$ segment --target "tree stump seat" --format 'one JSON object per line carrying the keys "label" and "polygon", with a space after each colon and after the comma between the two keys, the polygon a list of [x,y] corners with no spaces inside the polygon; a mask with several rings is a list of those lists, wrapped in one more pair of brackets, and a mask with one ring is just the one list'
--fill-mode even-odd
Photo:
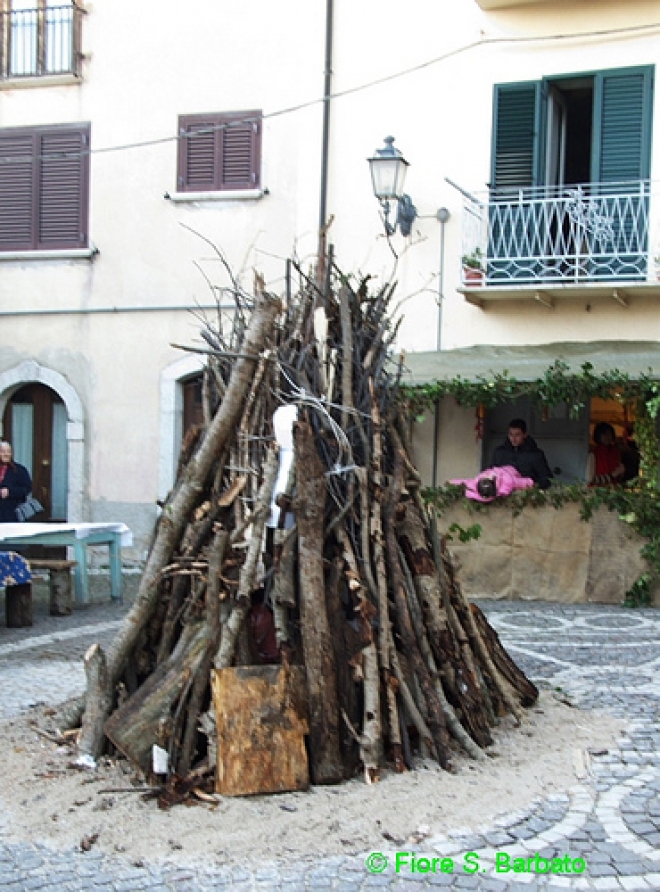
{"label": "tree stump seat", "polygon": [[42,559],[29,559],[30,570],[48,570],[50,595],[49,612],[51,616],[67,616],[71,614],[73,609],[72,570],[78,562],[70,560]]}

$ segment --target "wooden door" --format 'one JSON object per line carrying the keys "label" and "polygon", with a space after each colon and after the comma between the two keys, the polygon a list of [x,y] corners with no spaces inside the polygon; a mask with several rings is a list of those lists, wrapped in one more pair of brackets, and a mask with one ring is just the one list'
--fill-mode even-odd
{"label": "wooden door", "polygon": [[38,520],[66,521],[66,506],[68,485],[67,470],[66,413],[63,402],[55,392],[46,386],[37,383],[24,386],[13,395],[7,405],[3,420],[4,437],[12,443],[15,460],[28,468],[33,482],[33,493],[45,508],[45,513],[39,516]]}

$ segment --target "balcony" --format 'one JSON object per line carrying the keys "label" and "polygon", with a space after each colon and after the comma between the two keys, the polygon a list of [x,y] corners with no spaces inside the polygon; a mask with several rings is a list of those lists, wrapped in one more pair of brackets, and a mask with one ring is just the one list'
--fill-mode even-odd
{"label": "balcony", "polygon": [[81,55],[80,46],[81,22],[83,11],[76,3],[63,1],[57,5],[47,0],[45,4],[28,8],[27,3],[14,4],[11,10],[0,12],[0,80],[16,80],[63,75],[79,77]]}
{"label": "balcony", "polygon": [[468,301],[481,306],[487,301],[532,298],[551,307],[559,297],[609,297],[626,306],[632,291],[660,297],[656,254],[650,247],[652,239],[651,215],[654,199],[649,180],[617,183],[591,183],[560,187],[508,188],[480,196],[463,192],[463,264],[460,290]]}

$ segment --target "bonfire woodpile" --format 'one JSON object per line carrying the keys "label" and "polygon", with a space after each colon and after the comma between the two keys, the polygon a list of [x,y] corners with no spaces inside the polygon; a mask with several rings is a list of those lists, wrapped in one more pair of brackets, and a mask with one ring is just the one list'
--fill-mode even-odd
{"label": "bonfire woodpile", "polygon": [[[495,723],[506,714],[518,719],[538,692],[508,656],[482,612],[463,597],[445,539],[424,503],[409,440],[409,421],[398,392],[403,360],[391,355],[396,328],[392,315],[393,284],[371,292],[369,280],[342,276],[329,253],[310,276],[289,260],[284,296],[269,295],[257,277],[252,295],[233,283],[234,312],[203,320],[204,352],[203,424],[186,435],[175,485],[162,507],[136,599],[107,655],[96,645],[86,654],[87,693],[68,723],[81,719],[79,758],[90,762],[115,747],[161,788],[161,805],[179,800],[192,788],[232,792],[257,792],[338,782],[362,770],[368,782],[377,780],[383,767],[406,771],[420,755],[448,768],[457,750],[483,760]],[[280,787],[267,778],[279,772],[286,778]],[[247,788],[235,780],[242,772],[249,775]]]}

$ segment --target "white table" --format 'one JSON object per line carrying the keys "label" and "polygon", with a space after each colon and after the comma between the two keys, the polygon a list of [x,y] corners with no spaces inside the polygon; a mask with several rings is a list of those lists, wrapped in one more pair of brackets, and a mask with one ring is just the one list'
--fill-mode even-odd
{"label": "white table", "polygon": [[74,571],[75,599],[77,604],[85,604],[89,602],[89,595],[87,565],[87,546],[106,545],[109,549],[109,556],[112,599],[120,600],[122,593],[122,583],[121,546],[131,546],[133,539],[131,530],[123,523],[29,523],[0,523],[0,542],[9,545],[59,545],[73,548],[76,564]]}

